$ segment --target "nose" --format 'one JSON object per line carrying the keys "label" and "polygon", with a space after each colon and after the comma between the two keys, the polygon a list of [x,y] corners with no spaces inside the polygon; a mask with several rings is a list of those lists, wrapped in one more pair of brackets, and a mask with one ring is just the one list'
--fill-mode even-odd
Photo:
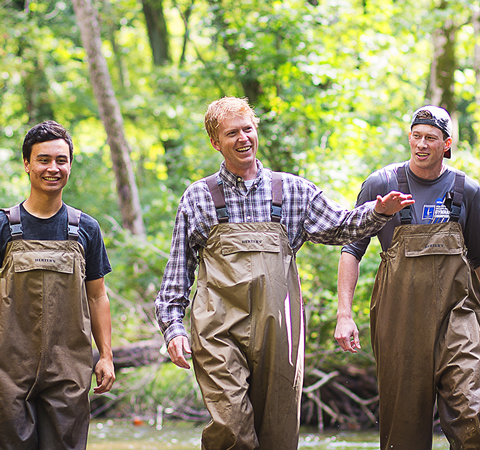
{"label": "nose", "polygon": [[240,136],[240,140],[245,141],[247,141],[249,139],[248,135],[249,134],[242,130],[241,129]]}
{"label": "nose", "polygon": [[425,137],[422,137],[418,144],[418,146],[423,148],[427,147],[427,142]]}
{"label": "nose", "polygon": [[54,160],[52,160],[49,164],[47,168],[47,170],[57,172],[59,169],[57,162]]}

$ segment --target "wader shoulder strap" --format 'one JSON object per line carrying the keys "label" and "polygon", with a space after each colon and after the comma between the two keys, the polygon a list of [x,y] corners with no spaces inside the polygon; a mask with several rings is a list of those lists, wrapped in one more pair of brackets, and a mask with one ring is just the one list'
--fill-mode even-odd
{"label": "wader shoulder strap", "polygon": [[223,182],[221,180],[218,182],[215,174],[206,178],[206,182],[212,197],[216,210],[217,216],[219,223],[224,223],[228,222],[228,211],[226,206],[223,186]]}
{"label": "wader shoulder strap", "polygon": [[456,172],[454,186],[452,202],[450,212],[450,221],[454,222],[458,222],[460,215],[464,189],[465,178],[465,174],[462,172]]}
{"label": "wader shoulder strap", "polygon": [[68,216],[68,240],[73,240],[78,241],[79,237],[79,224],[81,215],[81,211],[70,206],[66,204]]}
{"label": "wader shoulder strap", "polygon": [[[20,213],[20,206],[19,204],[9,208],[2,209],[5,213],[9,221],[12,239],[13,240],[18,240],[23,238],[23,230],[21,222]],[[79,224],[81,215],[81,211],[67,205],[66,204],[68,216],[68,240],[74,240],[78,241],[79,235]]]}
{"label": "wader shoulder strap", "polygon": [[282,213],[283,188],[283,184],[282,175],[280,172],[272,172],[272,203],[271,218],[272,222],[280,222]]}
{"label": "wader shoulder strap", "polygon": [[20,205],[18,204],[10,208],[6,208],[2,209],[5,213],[9,222],[11,233],[12,240],[18,240],[23,238],[23,230],[20,217]]}
{"label": "wader shoulder strap", "polygon": [[[215,174],[205,179],[213,200],[216,209],[217,217],[219,223],[225,223],[229,221],[228,216],[228,210],[226,206],[224,190],[222,181],[218,182]],[[282,211],[283,189],[283,185],[282,174],[279,172],[272,172],[272,201],[271,218],[272,222],[280,222]]]}
{"label": "wader shoulder strap", "polygon": [[[450,216],[450,221],[454,222],[458,222],[460,215],[464,189],[465,175],[463,172],[456,172],[452,198],[450,192],[447,193],[447,199],[449,195],[451,199]],[[406,164],[399,167],[397,172],[397,176],[399,191],[404,193],[409,194],[410,192],[406,175]],[[411,209],[409,204],[407,207],[399,211],[402,225],[411,223]]]}
{"label": "wader shoulder strap", "polygon": [[[410,191],[406,174],[406,163],[398,167],[397,174],[398,187],[399,191],[405,194],[410,194]],[[401,223],[402,225],[407,224],[411,224],[411,205],[409,205],[400,210],[399,212]]]}

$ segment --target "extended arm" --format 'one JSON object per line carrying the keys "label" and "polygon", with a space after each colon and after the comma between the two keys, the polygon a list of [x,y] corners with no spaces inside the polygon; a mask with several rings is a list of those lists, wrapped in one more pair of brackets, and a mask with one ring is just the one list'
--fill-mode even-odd
{"label": "extended arm", "polygon": [[100,358],[95,367],[97,386],[93,391],[98,394],[107,392],[111,389],[115,379],[112,350],[111,345],[111,324],[110,305],[104,281],[104,277],[96,280],[86,281],[86,288],[89,304],[91,317],[92,333],[98,349]]}
{"label": "extended arm", "polygon": [[340,258],[338,272],[338,299],[337,322],[334,336],[344,351],[348,351],[353,353],[357,353],[357,349],[361,348],[359,340],[359,336],[358,329],[352,317],[352,306],[354,294],[359,275],[359,267],[360,261],[354,256],[347,252],[343,252]]}

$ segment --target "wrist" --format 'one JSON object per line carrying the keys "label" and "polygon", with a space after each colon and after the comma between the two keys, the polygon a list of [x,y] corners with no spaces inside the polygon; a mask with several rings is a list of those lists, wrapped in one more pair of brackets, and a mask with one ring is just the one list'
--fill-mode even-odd
{"label": "wrist", "polygon": [[350,313],[343,313],[337,312],[337,320],[351,320],[352,318],[352,314]]}

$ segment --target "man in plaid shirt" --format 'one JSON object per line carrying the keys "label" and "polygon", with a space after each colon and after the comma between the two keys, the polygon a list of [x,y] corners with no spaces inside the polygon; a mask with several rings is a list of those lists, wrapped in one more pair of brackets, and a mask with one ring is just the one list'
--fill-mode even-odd
{"label": "man in plaid shirt", "polygon": [[[224,158],[219,172],[188,187],[180,201],[173,236],[170,256],[156,301],[156,315],[172,361],[181,368],[190,368],[184,353],[191,353],[196,376],[212,420],[202,432],[202,450],[244,449],[289,450],[297,448],[300,416],[300,401],[303,379],[303,354],[304,344],[303,311],[295,255],[305,241],[338,245],[353,242],[378,232],[397,211],[412,203],[411,196],[394,192],[351,211],[326,198],[320,189],[305,179],[286,173],[275,173],[265,168],[256,158],[258,146],[257,125],[259,121],[245,99],[227,97],[210,104],[205,117],[205,126],[212,145]],[[199,268],[196,297],[192,305],[192,351],[182,321],[189,302],[190,289],[194,282],[197,264]]]}

